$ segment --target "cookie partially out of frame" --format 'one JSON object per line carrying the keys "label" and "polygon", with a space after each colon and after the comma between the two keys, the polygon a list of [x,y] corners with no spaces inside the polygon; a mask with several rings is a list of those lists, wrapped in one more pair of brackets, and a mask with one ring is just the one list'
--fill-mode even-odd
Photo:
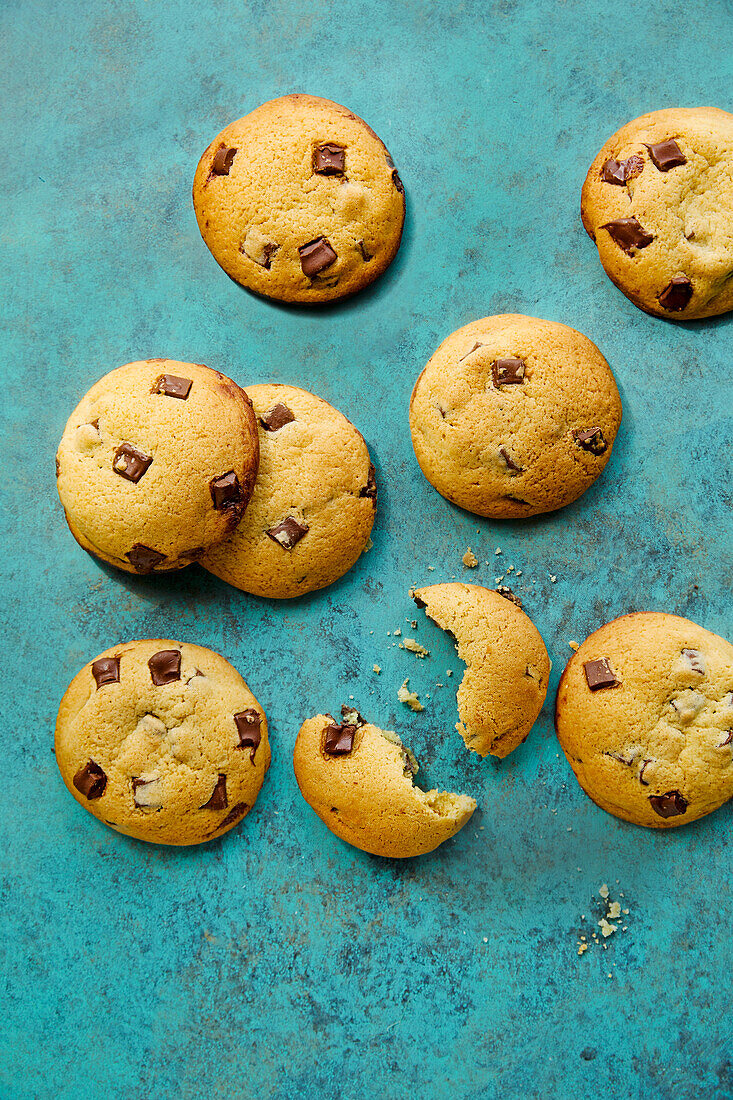
{"label": "cookie partially out of frame", "polygon": [[266,384],[246,388],[256,413],[260,439],[260,471],[245,518],[230,538],[209,550],[200,561],[203,566],[229,584],[256,595],[280,599],[295,597],[331,584],[352,567],[368,543],[376,512],[377,492],[374,469],[363,437],[343,414],[321,398],[293,386]]}
{"label": "cookie partially out of frame", "polygon": [[556,729],[560,744],[581,786],[595,803],[618,818],[649,827],[668,828],[686,824],[711,812],[733,796],[733,646],[722,638],[685,619],[666,613],[633,613],[610,622],[589,636],[569,661],[559,684],[556,705]]}
{"label": "cookie partially out of frame", "polygon": [[404,187],[387,149],[371,128],[347,108],[327,100],[304,94],[292,94],[263,104],[219,133],[202,156],[194,177],[193,198],[198,225],[205,243],[227,275],[251,290],[282,301],[318,304],[347,296],[365,287],[385,271],[398,251],[405,214]]}
{"label": "cookie partially out of frame", "polygon": [[71,532],[84,549],[123,571],[144,574],[181,568],[200,558],[207,548],[225,538],[240,522],[253,488],[260,459],[256,420],[248,397],[231,379],[205,366],[160,358],[127,364],[105,375],[89,391],[68,419],[56,456],[57,487]]}
{"label": "cookie partially out of frame", "polygon": [[610,137],[592,163],[582,189],[581,213],[584,226],[597,246],[600,260],[608,276],[634,304],[651,314],[670,320],[688,320],[721,314],[733,308],[733,115],[715,107],[661,109],[631,121]]}
{"label": "cookie partially out of frame", "polygon": [[621,418],[621,402],[612,371],[597,347],[581,333],[561,324],[513,314],[488,317],[462,327],[444,340],[416,381],[410,403],[410,428],[415,455],[426,478],[448,500],[478,515],[499,518],[523,518],[557,509],[579,498],[599,476],[609,460]]}
{"label": "cookie partially out of frame", "polygon": [[406,858],[430,852],[458,832],[470,818],[476,806],[474,798],[435,790],[425,792],[413,785],[413,778],[419,766],[396,734],[365,722],[356,711],[343,708],[341,723],[329,715],[319,715],[305,721],[299,731],[294,750],[294,770],[301,793],[310,806],[333,833],[350,844],[368,853],[395,858]]}
{"label": "cookie partially out of frame", "polygon": [[413,598],[432,620],[454,639],[459,657],[467,667],[458,689],[457,698],[460,721],[456,726],[467,747],[481,756],[492,755],[502,759],[526,739],[540,712],[547,692],[550,663],[542,638],[531,620],[510,598],[480,586],[451,582],[412,590]]}
{"label": "cookie partially out of frame", "polygon": [[266,715],[238,672],[223,657],[203,647],[167,640],[146,640],[122,643],[105,651],[82,669],[72,681],[61,702],[56,725],[55,752],[61,775],[72,796],[91,814],[121,833],[149,842],[172,845],[198,844],[222,835],[244,818],[254,805],[270,762]]}

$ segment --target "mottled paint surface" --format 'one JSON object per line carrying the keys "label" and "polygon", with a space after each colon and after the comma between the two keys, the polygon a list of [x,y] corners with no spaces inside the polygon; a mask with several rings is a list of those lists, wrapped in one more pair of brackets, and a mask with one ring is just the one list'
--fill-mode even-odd
{"label": "mottled paint surface", "polygon": [[[0,972],[0,1094],[4,1100],[139,1097],[366,1098],[629,1098],[690,1100],[731,1095],[731,808],[667,834],[640,830],[603,814],[578,789],[551,730],[552,699],[572,640],[630,609],[670,609],[731,637],[730,440],[732,318],[678,327],[639,313],[607,280],[578,217],[580,186],[593,155],[618,124],[666,105],[733,107],[733,12],[728,2],[567,2],[256,0],[4,0],[2,293],[5,336],[2,403],[3,651]],[[130,359],[156,356],[205,362],[244,384],[276,380],[309,388],[344,410],[369,440],[381,483],[374,547],[339,584],[294,604],[248,599],[195,567],[169,578],[137,579],[106,571],[77,548],[64,523],[53,481],[53,453],[68,413],[97,376]],[[218,649],[241,670],[270,716],[274,763],[253,814],[225,839],[188,851],[147,847],[111,832],[77,807],[60,782],[51,749],[56,707],[69,679],[85,661],[120,639],[174,636]],[[343,101],[375,128],[391,150],[408,192],[408,218],[402,250],[387,275],[367,293],[323,311],[284,308],[254,298],[226,279],[200,240],[189,195],[197,157],[220,127],[267,99],[297,89]],[[602,480],[572,508],[526,524],[479,521],[444,502],[421,477],[408,442],[407,403],[415,377],[441,339],[471,319],[502,311],[523,312],[577,326],[598,344],[617,373],[625,421]],[[299,797],[290,754],[301,719],[352,698],[372,720],[401,732],[421,760],[420,781],[474,794],[480,807],[468,828],[431,857],[394,864],[364,855],[333,838]],[[458,662],[447,639],[421,616],[415,635],[433,654],[420,662],[386,635],[415,615],[407,588],[456,576],[490,584],[508,563],[522,571],[518,588],[555,661],[547,705],[528,741],[501,765],[468,756],[454,730]],[[629,909],[628,928],[578,958],[577,936],[604,913],[597,890],[604,881]],[[417,716],[396,701],[405,676],[427,704]],[[482,562],[469,576],[460,559],[470,545]]]}

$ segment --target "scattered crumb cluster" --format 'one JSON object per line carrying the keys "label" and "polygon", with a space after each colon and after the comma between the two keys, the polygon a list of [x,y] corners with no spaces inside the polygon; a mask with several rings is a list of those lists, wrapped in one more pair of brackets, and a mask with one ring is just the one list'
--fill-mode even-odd
{"label": "scattered crumb cluster", "polygon": [[[608,946],[605,941],[619,930],[623,932],[627,931],[628,925],[624,922],[629,913],[629,908],[622,908],[621,902],[611,899],[609,888],[607,884],[602,884],[598,892],[605,910],[604,915],[595,923],[601,934],[593,929],[588,935],[580,934],[578,941],[578,955],[583,955],[593,943],[601,945],[605,950]],[[581,920],[586,921],[586,915],[581,913]],[[625,895],[621,891],[618,896],[623,899]]]}
{"label": "scattered crumb cluster", "polygon": [[408,676],[398,690],[397,694],[399,701],[409,706],[415,712],[420,712],[424,710],[423,706],[420,702],[417,694],[408,688],[409,678]]}

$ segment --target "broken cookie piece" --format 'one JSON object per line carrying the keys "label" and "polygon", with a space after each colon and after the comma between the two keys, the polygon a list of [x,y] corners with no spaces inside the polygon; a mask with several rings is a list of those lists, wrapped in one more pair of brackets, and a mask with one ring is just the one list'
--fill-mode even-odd
{"label": "broken cookie piece", "polygon": [[296,779],[304,799],[332,832],[346,842],[368,853],[393,858],[406,858],[430,852],[459,831],[473,814],[476,804],[472,797],[435,790],[425,792],[413,785],[413,778],[419,767],[414,757],[394,732],[380,729],[370,723],[350,727],[348,751],[333,754],[325,747],[333,737],[334,721],[330,715],[319,715],[304,721],[296,741],[293,760]]}
{"label": "broken cookie piece", "polygon": [[411,596],[435,623],[455,638],[458,654],[467,667],[457,693],[458,712],[461,720],[456,726],[467,747],[482,756],[489,754],[503,758],[525,740],[541,710],[547,691],[550,663],[547,651],[537,629],[525,613],[498,593],[482,587],[455,582],[415,589]]}

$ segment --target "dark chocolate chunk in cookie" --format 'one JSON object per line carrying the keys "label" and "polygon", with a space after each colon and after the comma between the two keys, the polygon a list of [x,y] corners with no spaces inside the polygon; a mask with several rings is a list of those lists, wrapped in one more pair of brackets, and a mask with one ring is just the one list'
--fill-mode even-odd
{"label": "dark chocolate chunk in cookie", "polygon": [[270,538],[285,549],[289,551],[302,539],[309,529],[307,525],[299,523],[295,518],[288,516],[281,522],[265,532]]}
{"label": "dark chocolate chunk in cookie", "polygon": [[91,667],[92,674],[96,682],[97,690],[104,685],[119,682],[120,678],[120,657],[102,657],[94,661]]}
{"label": "dark chocolate chunk in cookie", "polygon": [[596,426],[589,429],[574,429],[572,434],[575,441],[581,448],[596,455],[600,455],[606,452],[608,446],[600,426]]}
{"label": "dark chocolate chunk in cookie", "polygon": [[142,544],[136,543],[125,555],[137,573],[145,575],[152,573],[156,566],[166,560],[166,555]]}
{"label": "dark chocolate chunk in cookie", "polygon": [[679,791],[675,789],[659,795],[649,795],[649,801],[653,810],[662,818],[668,818],[685,814],[688,807],[688,802]]}
{"label": "dark chocolate chunk in cookie", "polygon": [[313,172],[318,174],[339,176],[344,174],[345,166],[345,147],[332,143],[325,143],[316,147],[313,154]]}
{"label": "dark chocolate chunk in cookie", "polygon": [[675,167],[687,163],[687,159],[682,152],[676,141],[672,139],[654,144],[646,144],[652,161],[659,171],[666,172]]}
{"label": "dark chocolate chunk in cookie", "polygon": [[228,175],[230,171],[234,158],[237,152],[237,148],[233,148],[222,145],[217,151],[213,158],[210,175]]}
{"label": "dark chocolate chunk in cookie", "polygon": [[265,430],[271,432],[276,432],[287,424],[295,421],[295,415],[284,403],[277,403],[264,413],[264,415],[260,418],[260,422]]}
{"label": "dark chocolate chunk in cookie", "polygon": [[588,686],[591,691],[618,686],[620,686],[620,682],[616,677],[611,668],[608,658],[600,658],[595,660],[589,661],[584,663],[584,668],[586,679]]}
{"label": "dark chocolate chunk in cookie", "polygon": [[678,312],[684,310],[691,300],[693,293],[693,288],[689,279],[685,276],[674,276],[657,298],[660,304],[668,312]]}
{"label": "dark chocolate chunk in cookie", "polygon": [[226,787],[226,775],[219,773],[216,784],[210,797],[206,803],[201,808],[216,810],[225,809],[228,805],[228,801]]}
{"label": "dark chocolate chunk in cookie", "polygon": [[166,374],[163,374],[157,379],[151,392],[183,400],[187,399],[192,386],[192,380],[184,377]]}
{"label": "dark chocolate chunk in cookie", "polygon": [[122,477],[134,483],[138,483],[150,466],[153,461],[152,457],[139,450],[128,442],[123,442],[115,453],[113,463],[113,470]]}
{"label": "dark chocolate chunk in cookie", "polygon": [[324,732],[323,747],[324,753],[334,756],[349,754],[352,750],[354,738],[357,729],[356,725],[344,724],[339,725],[335,723],[326,727]]}
{"label": "dark chocolate chunk in cookie", "polygon": [[257,710],[250,708],[233,715],[239,738],[238,749],[251,748],[251,760],[254,761],[256,751],[261,741],[261,716]]}
{"label": "dark chocolate chunk in cookie", "polygon": [[103,795],[107,783],[107,777],[104,771],[92,758],[75,773],[73,780],[73,784],[76,789],[89,800],[95,800]]}
{"label": "dark chocolate chunk in cookie", "polygon": [[176,681],[180,680],[181,654],[180,650],[162,650],[150,657],[148,664],[150,670],[152,683],[157,686],[161,686]]}
{"label": "dark chocolate chunk in cookie", "polygon": [[654,239],[654,235],[646,231],[635,217],[617,219],[605,224],[599,228],[605,228],[614,242],[625,252],[629,255],[633,255],[634,251],[647,247]]}
{"label": "dark chocolate chunk in cookie", "polygon": [[242,491],[237,475],[233,470],[212,479],[210,483],[210,491],[215,510],[223,512],[236,507],[242,502]]}
{"label": "dark chocolate chunk in cookie", "polygon": [[604,182],[624,186],[628,180],[638,176],[644,169],[644,159],[636,153],[625,160],[618,160],[610,158],[605,162],[601,170],[601,178]]}
{"label": "dark chocolate chunk in cookie", "polygon": [[523,467],[516,463],[505,446],[501,446],[499,449],[499,453],[508,469],[513,472],[523,472]]}
{"label": "dark chocolate chunk in cookie", "polygon": [[306,276],[311,277],[316,275],[334,263],[337,258],[336,253],[326,238],[322,236],[299,247],[299,252],[302,271]]}
{"label": "dark chocolate chunk in cookie", "polygon": [[493,383],[496,388],[501,386],[522,384],[525,377],[526,364],[524,360],[520,358],[498,358],[492,365],[492,373]]}

